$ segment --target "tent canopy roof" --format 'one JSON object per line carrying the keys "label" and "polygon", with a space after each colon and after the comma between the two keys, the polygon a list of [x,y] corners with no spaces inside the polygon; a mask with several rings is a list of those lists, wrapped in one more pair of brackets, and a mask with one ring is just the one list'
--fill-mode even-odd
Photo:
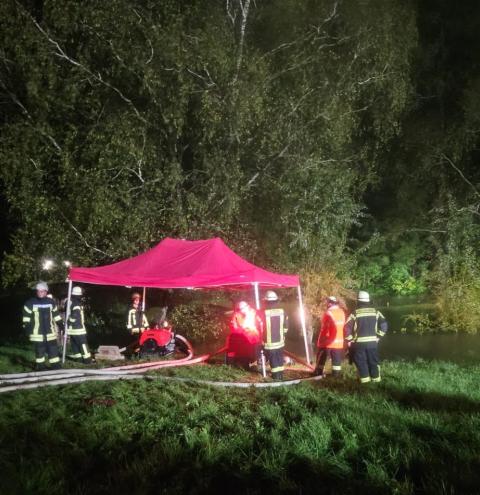
{"label": "tent canopy roof", "polygon": [[153,248],[146,252],[136,256],[113,264],[90,268],[72,267],[68,273],[71,281],[94,284],[165,288],[209,288],[225,286],[243,286],[257,283],[264,287],[295,287],[299,285],[299,277],[295,275],[286,275],[269,272],[246,261],[226,246],[220,238],[216,238],[205,240],[191,241],[166,238]]}

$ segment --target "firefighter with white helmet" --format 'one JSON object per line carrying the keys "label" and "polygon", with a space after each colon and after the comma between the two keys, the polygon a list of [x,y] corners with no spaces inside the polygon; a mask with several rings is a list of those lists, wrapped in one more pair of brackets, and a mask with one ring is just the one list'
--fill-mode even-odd
{"label": "firefighter with white helmet", "polygon": [[350,347],[350,351],[353,355],[353,361],[356,365],[361,383],[376,382],[381,382],[378,351],[378,342],[386,333],[388,329],[388,324],[383,314],[374,308],[368,292],[361,290],[357,296],[357,309],[351,314],[346,323],[345,328],[345,338]]}
{"label": "firefighter with white helmet", "polygon": [[30,341],[34,344],[35,354],[35,363],[37,371],[46,369],[46,356],[47,354],[49,364],[52,369],[57,369],[61,367],[57,341],[56,324],[63,330],[63,321],[56,304],[52,298],[47,297],[48,291],[48,284],[40,280],[35,286],[36,296],[29,299],[25,304],[23,308],[23,327]]}
{"label": "firefighter with white helmet", "polygon": [[256,310],[245,301],[243,300],[235,303],[235,309],[229,323],[230,329],[230,333],[227,340],[227,347],[226,360],[227,364],[233,364],[248,369],[251,362],[259,361],[262,341],[262,322]]}
{"label": "firefighter with white helmet", "polygon": [[326,361],[330,356],[332,363],[332,376],[340,376],[342,369],[342,364],[343,358],[345,314],[338,301],[334,295],[327,298],[327,311],[323,314],[319,336],[317,342],[317,346],[318,350],[316,367],[314,373],[315,375],[325,376],[324,369]]}
{"label": "firefighter with white helmet", "polygon": [[84,308],[82,299],[83,291],[80,286],[74,286],[71,293],[70,310],[69,318],[67,324],[67,335],[70,337],[70,341],[73,353],[68,356],[75,360],[82,360],[86,364],[91,364],[91,354],[88,347],[87,338],[87,333],[85,325]]}
{"label": "firefighter with white helmet", "polygon": [[288,319],[283,309],[278,304],[278,295],[272,290],[267,290],[263,299],[265,303],[265,308],[262,312],[263,325],[264,329],[263,336],[264,350],[271,367],[272,377],[275,380],[283,380],[284,364],[285,333],[288,331]]}

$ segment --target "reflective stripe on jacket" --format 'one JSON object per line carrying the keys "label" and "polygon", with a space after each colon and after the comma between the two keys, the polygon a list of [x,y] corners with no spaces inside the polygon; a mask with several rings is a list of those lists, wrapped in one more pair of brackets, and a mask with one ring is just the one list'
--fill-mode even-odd
{"label": "reflective stripe on jacket", "polygon": [[345,326],[345,340],[357,343],[377,342],[379,338],[384,336],[388,329],[388,325],[386,320],[382,313],[373,308],[359,308],[350,315]]}
{"label": "reflective stripe on jacket", "polygon": [[24,329],[28,335],[30,341],[35,342],[39,342],[56,340],[56,323],[63,329],[63,320],[54,301],[50,298],[46,297],[42,298],[35,297],[28,300],[23,307],[23,316],[22,320]]}
{"label": "reflective stripe on jacket", "polygon": [[285,344],[285,340],[284,336],[288,329],[286,316],[284,310],[281,308],[268,308],[263,311],[264,330],[264,334],[263,338],[264,342],[264,348],[268,350],[281,349]]}
{"label": "reflective stripe on jacket", "polygon": [[83,306],[81,303],[81,299],[77,297],[72,297],[71,302],[71,308],[69,318],[67,324],[67,335],[86,335],[86,330],[84,320],[84,311]]}
{"label": "reflective stripe on jacket", "polygon": [[332,306],[324,313],[321,324],[321,330],[317,342],[317,348],[343,349],[344,345],[344,336],[345,316],[344,312],[338,305]]}
{"label": "reflective stripe on jacket", "polygon": [[142,329],[148,328],[149,324],[147,319],[144,313],[141,309],[131,308],[128,313],[127,320],[127,328],[133,333],[138,333]]}

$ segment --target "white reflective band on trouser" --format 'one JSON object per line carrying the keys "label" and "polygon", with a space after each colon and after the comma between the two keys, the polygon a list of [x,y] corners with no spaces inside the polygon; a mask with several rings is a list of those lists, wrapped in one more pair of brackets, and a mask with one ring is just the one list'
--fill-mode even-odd
{"label": "white reflective band on trouser", "polygon": [[334,365],[336,366],[332,365],[332,370],[339,371],[341,371],[342,367],[340,366]]}
{"label": "white reflective band on trouser", "polygon": [[42,358],[36,358],[35,361],[37,363],[44,363],[45,361],[45,357],[40,357]]}
{"label": "white reflective band on trouser", "polygon": [[82,344],[83,354],[83,358],[86,359],[90,358],[91,356],[91,354],[88,349],[86,345],[87,344]]}
{"label": "white reflective band on trouser", "polygon": [[49,363],[56,363],[60,362],[60,358],[59,357],[55,357],[53,358],[49,358]]}
{"label": "white reflective band on trouser", "polygon": [[359,343],[370,342],[376,342],[377,340],[377,336],[367,336],[365,337],[360,337],[356,338],[355,342]]}
{"label": "white reflective band on trouser", "polygon": [[360,378],[360,383],[367,383],[371,381],[371,378],[370,377],[366,377],[364,378]]}
{"label": "white reflective band on trouser", "polygon": [[379,376],[380,377],[372,378],[371,381],[374,382],[379,382],[381,381],[381,377]]}
{"label": "white reflective band on trouser", "polygon": [[281,343],[265,343],[264,347],[266,351],[267,350],[274,350],[283,348],[285,344],[284,342],[279,342]]}
{"label": "white reflective band on trouser", "polygon": [[71,328],[67,329],[67,335],[77,336],[82,335],[86,335],[86,330],[85,328],[81,329],[72,329]]}
{"label": "white reflective band on trouser", "polygon": [[271,372],[273,373],[277,372],[284,371],[284,366],[278,366],[280,367],[271,368]]}

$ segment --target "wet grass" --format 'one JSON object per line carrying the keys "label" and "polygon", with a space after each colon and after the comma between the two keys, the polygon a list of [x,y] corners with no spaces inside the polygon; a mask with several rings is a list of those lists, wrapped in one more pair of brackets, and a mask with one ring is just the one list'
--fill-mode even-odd
{"label": "wet grass", "polygon": [[[315,493],[389,493],[406,494],[477,493],[480,485],[480,461],[478,450],[480,443],[480,366],[464,366],[443,362],[386,362],[382,368],[384,382],[359,386],[350,367],[343,379],[328,378],[319,382],[266,390],[246,389],[224,389],[198,384],[162,380],[87,384],[1,394],[0,400],[0,494],[49,493],[98,494],[215,493],[243,494],[278,493],[298,494]],[[162,371],[169,375],[196,379],[231,380],[244,378],[245,372],[218,365]]]}

